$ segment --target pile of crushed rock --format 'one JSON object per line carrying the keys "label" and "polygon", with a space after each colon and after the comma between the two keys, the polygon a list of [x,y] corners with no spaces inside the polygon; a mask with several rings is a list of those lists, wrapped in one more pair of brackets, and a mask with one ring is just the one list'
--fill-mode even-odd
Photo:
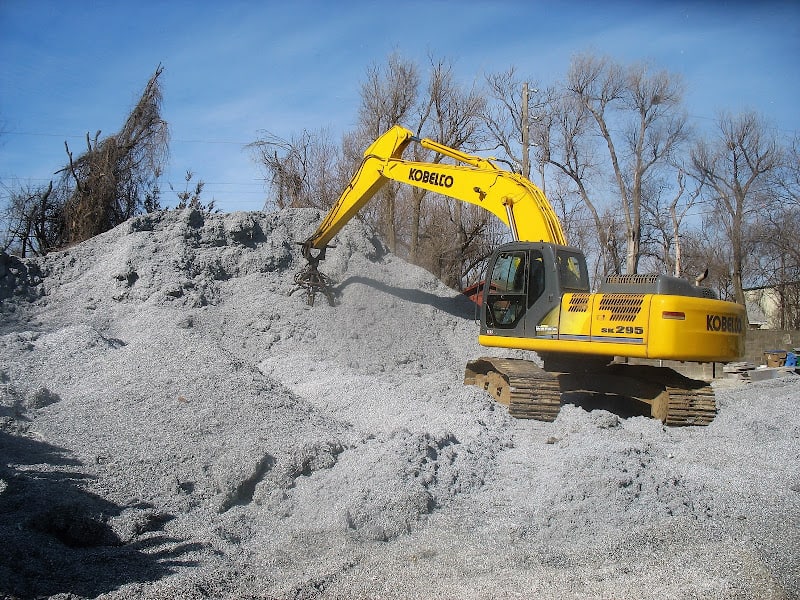
{"label": "pile of crushed rock", "polygon": [[719,414],[710,427],[666,428],[654,420],[565,405],[555,423],[516,421],[478,389],[462,386],[465,362],[488,352],[478,347],[474,305],[424,271],[390,254],[368,228],[354,220],[340,233],[321,268],[337,282],[337,306],[318,302],[311,308],[294,286],[293,273],[304,266],[297,243],[312,234],[323,215],[314,210],[208,215],[190,209],[141,215],[83,244],[33,260],[0,255],[0,544],[0,595],[12,598],[565,598],[788,598],[800,596],[800,384],[788,378],[753,384],[716,382]]}

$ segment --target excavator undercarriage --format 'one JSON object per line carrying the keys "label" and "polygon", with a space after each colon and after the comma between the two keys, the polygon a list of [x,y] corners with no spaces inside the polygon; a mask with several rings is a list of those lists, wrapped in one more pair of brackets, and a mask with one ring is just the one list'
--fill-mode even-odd
{"label": "excavator undercarriage", "polygon": [[482,357],[468,363],[465,372],[464,384],[476,386],[486,391],[499,402],[507,406],[510,415],[517,418],[553,421],[559,413],[563,398],[571,393],[598,396],[628,404],[633,401],[649,407],[649,415],[671,426],[706,425],[712,422],[716,414],[716,405],[713,388],[708,383],[688,378],[667,367],[614,363],[603,366],[595,364],[581,365],[576,359],[575,368],[567,372],[548,372],[527,360],[490,357]]}

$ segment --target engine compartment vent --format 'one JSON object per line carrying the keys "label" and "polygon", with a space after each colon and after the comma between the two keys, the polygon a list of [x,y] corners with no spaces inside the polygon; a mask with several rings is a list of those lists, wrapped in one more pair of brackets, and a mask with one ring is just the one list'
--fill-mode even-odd
{"label": "engine compartment vent", "polygon": [[608,276],[605,282],[600,285],[598,292],[605,294],[653,294],[687,296],[711,299],[717,299],[716,293],[709,288],[694,285],[687,280],[677,277],[660,274],[622,274]]}

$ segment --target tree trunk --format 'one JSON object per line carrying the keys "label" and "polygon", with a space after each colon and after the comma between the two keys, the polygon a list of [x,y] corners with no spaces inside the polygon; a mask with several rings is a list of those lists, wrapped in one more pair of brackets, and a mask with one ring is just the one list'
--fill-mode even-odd
{"label": "tree trunk", "polygon": [[409,257],[410,261],[414,264],[418,264],[419,254],[419,240],[422,203],[425,196],[425,191],[417,188],[412,191],[412,211],[411,234]]}

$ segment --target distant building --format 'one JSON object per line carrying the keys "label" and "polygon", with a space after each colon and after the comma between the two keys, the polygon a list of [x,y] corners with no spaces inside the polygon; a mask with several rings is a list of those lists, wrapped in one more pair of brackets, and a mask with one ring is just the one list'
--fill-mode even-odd
{"label": "distant building", "polygon": [[751,329],[797,329],[800,318],[800,305],[798,301],[800,294],[800,282],[794,282],[776,286],[768,286],[745,289],[746,306]]}

